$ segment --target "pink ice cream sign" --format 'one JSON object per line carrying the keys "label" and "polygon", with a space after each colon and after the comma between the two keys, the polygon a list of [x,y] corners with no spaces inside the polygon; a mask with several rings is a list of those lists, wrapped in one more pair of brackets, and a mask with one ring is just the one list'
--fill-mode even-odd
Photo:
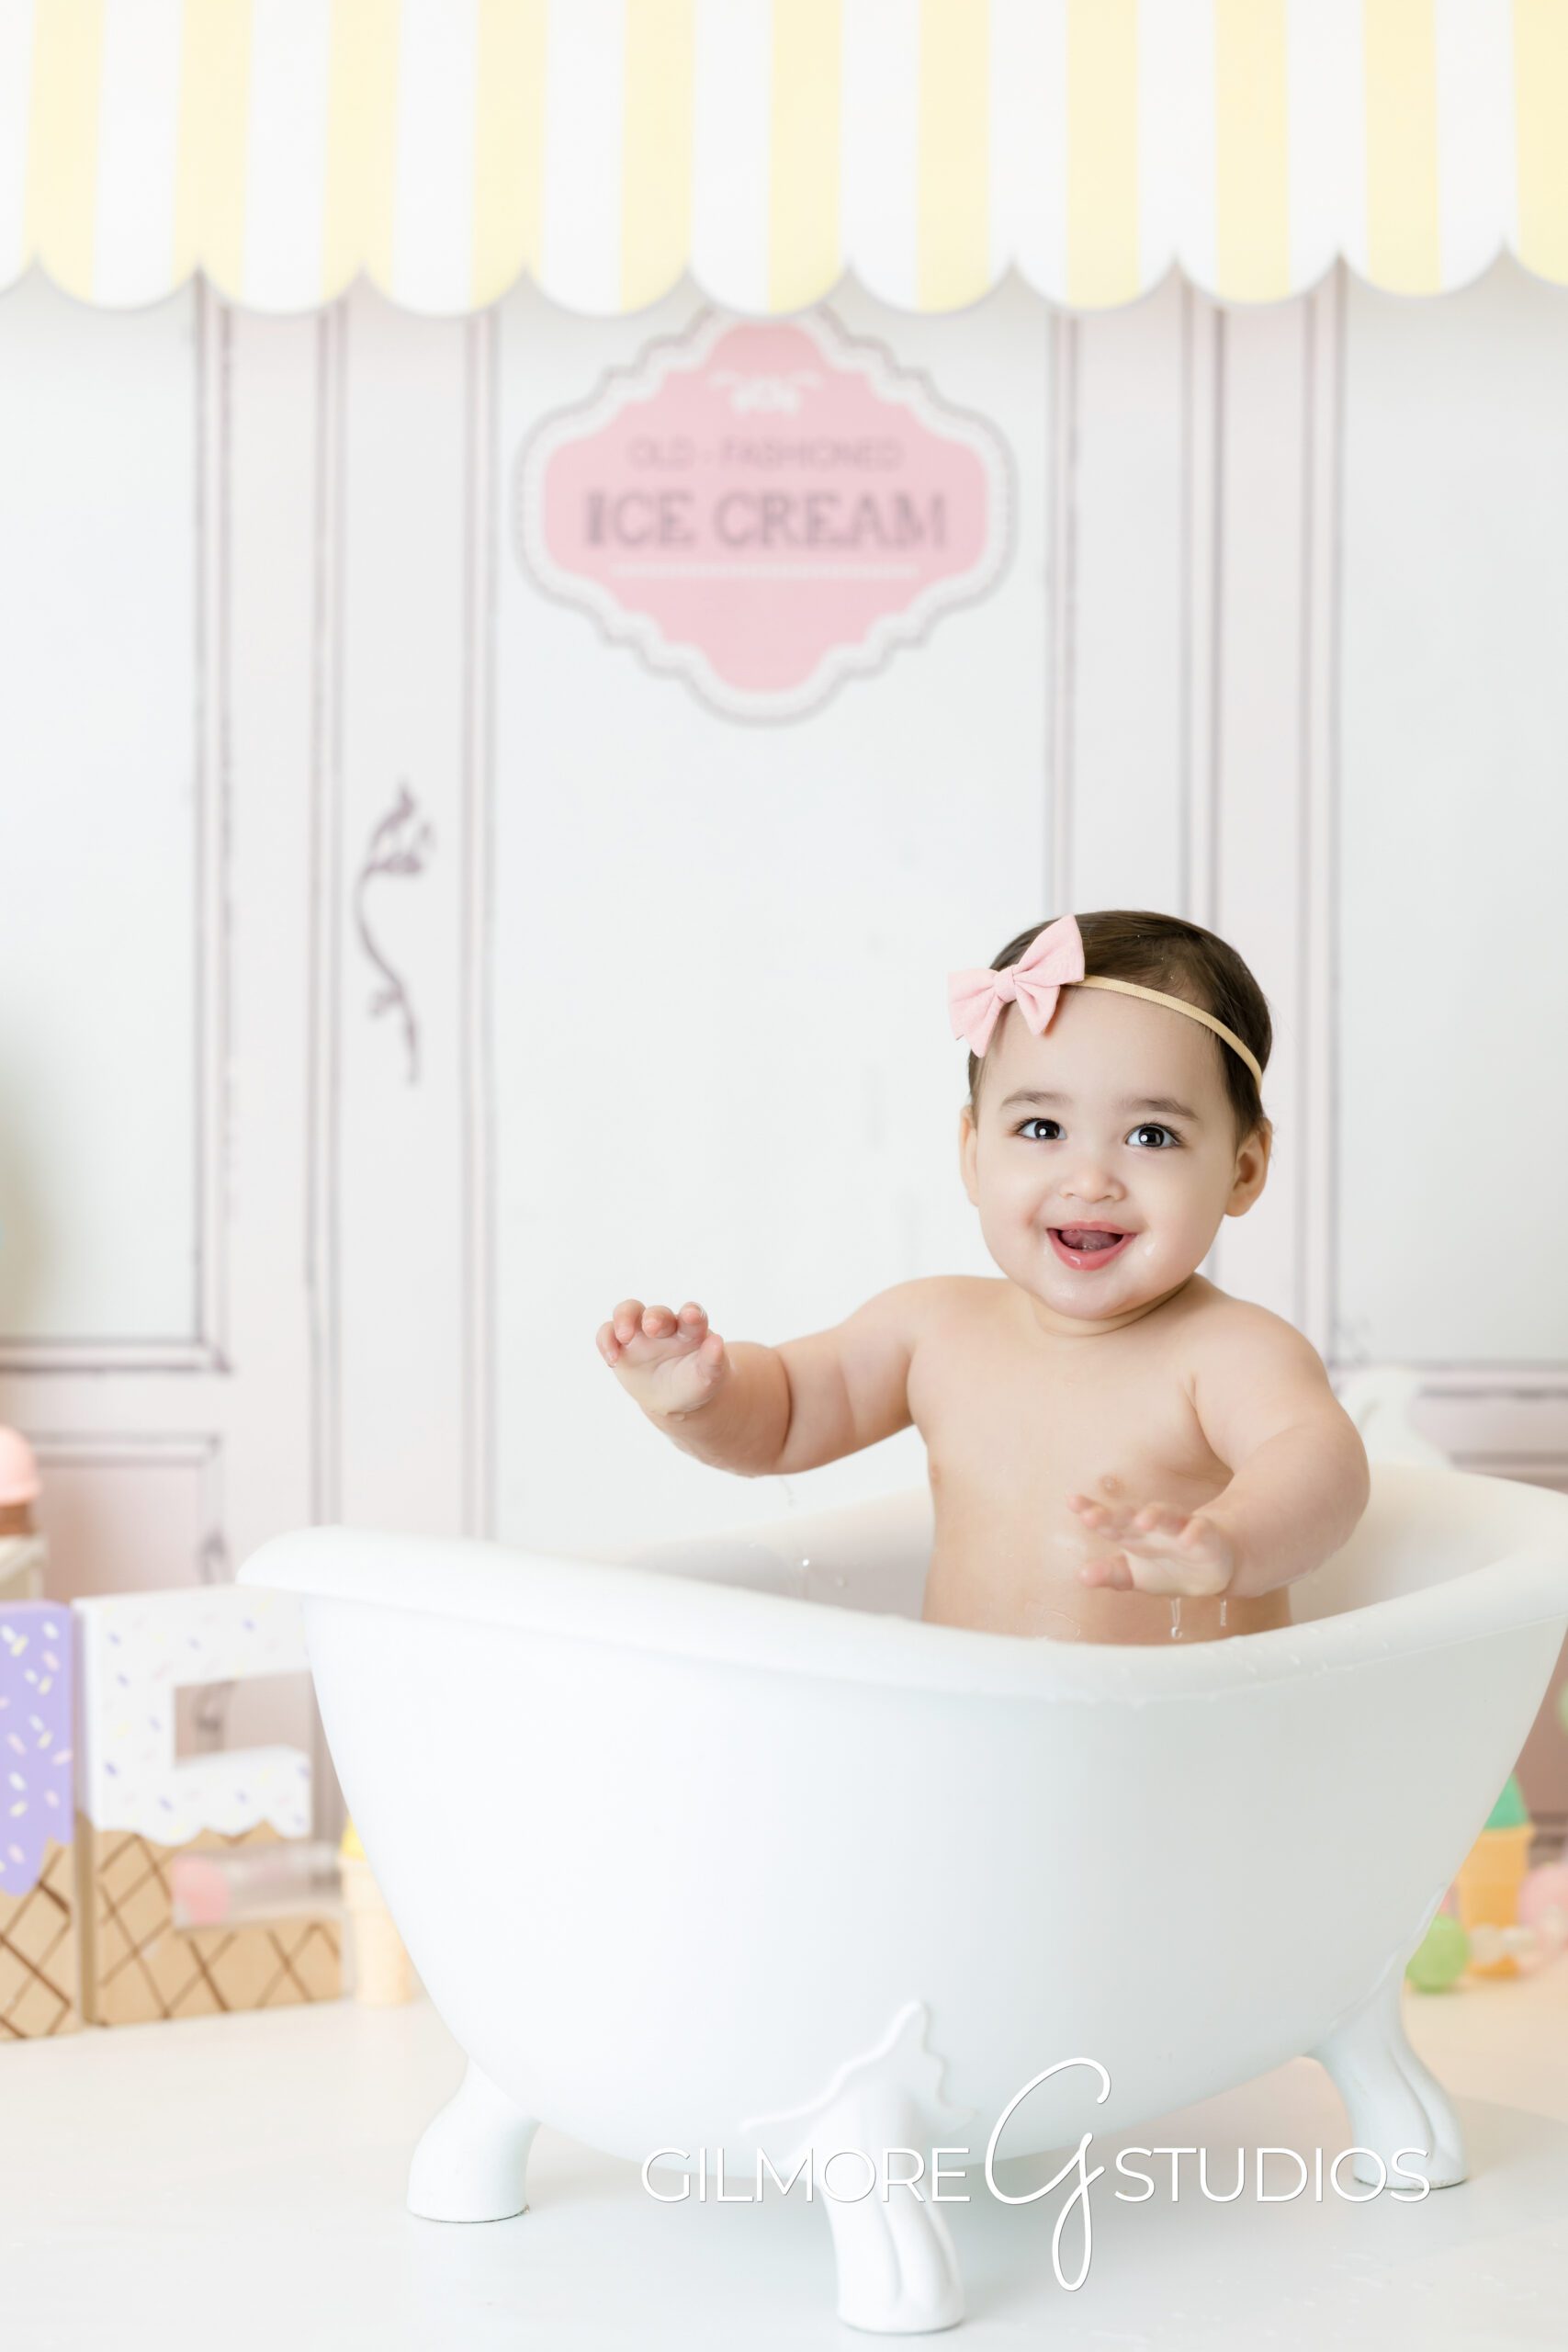
{"label": "pink ice cream sign", "polygon": [[825,312],[785,322],[732,322],[707,313],[688,334],[652,345],[630,368],[612,371],[590,401],[546,419],[519,451],[514,478],[514,542],[523,566],[548,594],[590,611],[612,640],[633,647],[654,670],[682,675],[707,703],[735,717],[794,718],[819,705],[847,675],[879,669],[896,647],[922,640],[941,614],[985,596],[1002,572],[1011,548],[1010,469],[1006,447],[989,423],[943,402],[922,376],[900,368],[881,345],[849,336]]}

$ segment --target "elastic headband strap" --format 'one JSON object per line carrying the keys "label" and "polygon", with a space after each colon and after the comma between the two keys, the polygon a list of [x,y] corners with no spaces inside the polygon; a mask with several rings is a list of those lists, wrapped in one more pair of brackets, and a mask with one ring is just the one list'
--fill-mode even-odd
{"label": "elastic headband strap", "polygon": [[1263,1070],[1254,1055],[1235,1033],[1210,1013],[1187,1001],[1144,986],[1108,977],[1087,975],[1070,985],[1086,988],[1100,988],[1143,998],[1168,1007],[1207,1026],[1230,1046],[1248,1066],[1260,1089],[1263,1081]]}

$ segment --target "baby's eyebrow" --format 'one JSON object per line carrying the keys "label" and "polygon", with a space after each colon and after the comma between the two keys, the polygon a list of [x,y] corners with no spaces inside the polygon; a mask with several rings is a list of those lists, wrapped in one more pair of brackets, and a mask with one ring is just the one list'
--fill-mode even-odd
{"label": "baby's eyebrow", "polygon": [[[1196,1124],[1200,1122],[1199,1114],[1190,1106],[1173,1098],[1162,1097],[1134,1098],[1125,1097],[1112,1107],[1122,1113],[1140,1110],[1183,1117]],[[1020,1102],[1069,1106],[1072,1098],[1056,1091],[1034,1090],[1019,1090],[1005,1097],[998,1108],[1005,1109]]]}

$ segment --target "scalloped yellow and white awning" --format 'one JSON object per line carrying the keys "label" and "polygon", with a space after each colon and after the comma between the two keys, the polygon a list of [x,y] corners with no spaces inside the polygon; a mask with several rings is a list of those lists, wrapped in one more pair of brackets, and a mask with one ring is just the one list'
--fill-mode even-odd
{"label": "scalloped yellow and white awning", "polygon": [[488,305],[525,272],[570,310],[608,314],[649,304],[688,272],[715,301],[743,313],[788,312],[827,294],[846,271],[890,304],[940,311],[975,301],[1012,266],[1048,299],[1084,310],[1131,300],[1177,266],[1223,300],[1270,301],[1311,286],[1338,255],[1382,288],[1424,296],[1468,282],[1506,245],[1538,275],[1568,284],[1568,0],[0,0],[0,284],[37,263],[73,295],[110,307],[156,301],[199,267],[227,298],[262,311],[303,311],[333,300],[362,271],[400,305],[451,315]]}

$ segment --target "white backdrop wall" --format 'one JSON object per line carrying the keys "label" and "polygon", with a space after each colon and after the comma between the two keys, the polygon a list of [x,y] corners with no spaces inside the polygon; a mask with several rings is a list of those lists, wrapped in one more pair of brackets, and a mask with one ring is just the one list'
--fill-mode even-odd
{"label": "white backdrop wall", "polygon": [[[0,793],[0,1410],[39,1446],[62,1591],[213,1577],[277,1528],[324,1516],[580,1546],[726,1522],[918,1479],[915,1433],[781,1488],[710,1473],[661,1442],[621,1396],[592,1339],[617,1296],[700,1297],[727,1336],[775,1340],[821,1326],[906,1275],[989,1268],[955,1174],[963,1052],[946,1035],[942,976],[1052,910],[1122,903],[1182,910],[1236,941],[1274,1004],[1276,1168],[1258,1209],[1224,1230],[1208,1271],[1300,1323],[1331,1363],[1416,1363],[1431,1433],[1474,1466],[1568,1484],[1568,1353],[1554,1054],[1568,984],[1554,895],[1562,867],[1568,412],[1555,397],[1568,332],[1563,298],[1506,264],[1463,294],[1408,305],[1338,276],[1295,304],[1226,313],[1174,281],[1122,313],[1065,319],[1014,282],[959,315],[889,313],[846,285],[830,308],[1007,441],[1017,503],[1011,563],[991,594],[803,718],[736,722],[541,594],[514,560],[506,517],[513,459],[530,427],[703,307],[688,290],[632,319],[574,319],[525,288],[471,322],[416,321],[363,290],[321,318],[258,320],[191,291],[135,314],[85,311],[33,279],[0,301],[4,786]],[[1526,1758],[1537,1806],[1568,1808],[1568,1745],[1542,1721]]]}

